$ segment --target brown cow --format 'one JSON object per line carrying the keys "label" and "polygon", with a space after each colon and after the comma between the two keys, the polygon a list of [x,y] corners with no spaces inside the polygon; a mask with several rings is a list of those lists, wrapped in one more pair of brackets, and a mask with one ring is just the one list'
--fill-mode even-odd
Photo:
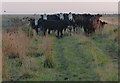
{"label": "brown cow", "polygon": [[98,14],[97,15],[93,15],[90,19],[90,29],[91,27],[90,31],[91,29],[93,33],[94,32],[100,28],[100,17],[102,17],[102,15]]}

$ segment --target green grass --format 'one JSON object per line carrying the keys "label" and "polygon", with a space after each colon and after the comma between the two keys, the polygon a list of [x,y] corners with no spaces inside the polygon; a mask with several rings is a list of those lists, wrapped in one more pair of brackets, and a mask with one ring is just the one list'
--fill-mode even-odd
{"label": "green grass", "polygon": [[[69,78],[66,80],[71,80],[75,81],[79,80],[84,81],[82,80],[86,81],[85,80],[87,81],[90,80],[88,81],[92,80],[90,81],[95,80],[99,80],[99,76],[96,75],[98,74],[94,72],[92,62],[92,56],[89,56],[91,55],[84,53],[86,52],[82,50],[85,50],[83,49],[84,45],[80,45],[80,43],[85,43],[83,42],[78,42],[78,38],[77,36],[75,37],[64,37],[63,39],[57,40],[56,47],[54,48],[58,48],[56,50],[58,56],[56,56],[58,62],[58,66],[59,65],[57,70],[59,70],[59,74],[63,76],[58,80],[65,80],[65,78]],[[86,43],[87,45],[87,42]]]}

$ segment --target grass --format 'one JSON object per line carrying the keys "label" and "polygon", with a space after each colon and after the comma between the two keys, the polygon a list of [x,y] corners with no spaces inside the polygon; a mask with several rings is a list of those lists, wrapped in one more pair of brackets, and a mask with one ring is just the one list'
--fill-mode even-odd
{"label": "grass", "polygon": [[[67,68],[66,66],[67,64],[68,68],[67,71],[64,72],[71,75],[69,76],[73,76],[70,74],[74,74],[75,72],[76,80],[85,80],[83,81],[88,80],[90,81],[95,80],[100,80],[104,81],[109,80],[117,80],[118,76],[117,75],[118,71],[117,70],[117,61],[116,63],[112,63],[112,61],[110,57],[110,56],[107,55],[104,51],[105,50],[101,50],[98,46],[97,48],[96,42],[94,42],[94,41],[90,39],[85,37],[85,36],[81,34],[82,35],[77,35],[73,37],[68,37],[61,39],[63,40],[58,40],[58,44],[55,45],[61,45],[58,47],[54,47],[59,49],[57,50],[59,51],[61,50],[61,52],[58,52],[59,57],[57,61],[58,61],[62,61],[58,64],[64,63],[62,67],[64,68],[58,68],[61,69]],[[75,80],[75,78],[71,77],[68,77],[70,81],[71,80]],[[84,77],[84,75],[85,75],[85,78],[79,79],[77,78],[80,77]],[[80,74],[81,70],[83,72],[85,72],[84,74]],[[63,48],[64,50],[63,52],[62,50]],[[61,56],[61,60],[60,60],[60,56]],[[62,69],[60,72],[63,71]],[[112,72],[115,71],[116,71],[117,72]],[[110,70],[107,69],[109,68]],[[66,65],[65,64],[66,61]],[[115,67],[115,70],[114,69]],[[85,70],[87,71],[84,71]],[[103,71],[104,70],[106,71]],[[86,74],[85,73],[88,73]]]}
{"label": "grass", "polygon": [[3,55],[3,76],[3,80],[10,80],[17,81],[15,80],[26,81],[117,81],[118,79],[118,58],[117,54],[118,50],[118,35],[117,25],[115,24],[109,24],[102,30],[104,31],[99,31],[94,34],[90,36],[86,36],[82,30],[80,34],[72,33],[72,36],[64,35],[64,37],[59,39],[54,36],[51,35],[41,36],[36,35],[35,31],[30,29],[29,28],[29,27],[18,28],[18,30],[12,28],[8,34],[5,29],[4,31],[3,29],[3,37],[2,41],[3,41],[2,47]]}
{"label": "grass", "polygon": [[[0,83],[2,80],[2,55],[1,57],[2,53],[2,29],[0,27]],[[1,25],[1,24],[0,23],[0,25]]]}
{"label": "grass", "polygon": [[55,52],[59,53],[57,55],[59,56],[55,56],[59,59],[56,61],[60,61],[57,63],[60,65],[57,70],[59,70],[59,74],[62,75],[61,79],[58,80],[70,80],[76,81],[78,80],[83,81],[87,80],[86,81],[90,80],[88,81],[93,80],[98,80],[98,77],[96,76],[97,74],[93,71],[91,63],[92,56],[88,55],[82,51],[85,49],[81,48],[81,44],[80,47],[78,44],[80,43],[75,44],[77,43],[73,43],[78,41],[79,40],[75,37],[76,38],[72,37],[66,37],[68,38],[64,38],[63,40],[58,40],[58,43],[55,45],[59,46],[54,48],[58,48],[58,51]]}

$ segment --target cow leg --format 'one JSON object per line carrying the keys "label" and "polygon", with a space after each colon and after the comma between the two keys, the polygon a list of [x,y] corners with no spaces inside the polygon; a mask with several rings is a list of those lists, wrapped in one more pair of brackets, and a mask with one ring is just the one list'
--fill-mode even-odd
{"label": "cow leg", "polygon": [[95,33],[95,29],[93,29],[94,34]]}
{"label": "cow leg", "polygon": [[71,36],[71,26],[68,26],[67,32],[68,30],[68,35]]}
{"label": "cow leg", "polygon": [[70,37],[71,35],[71,31],[72,29],[70,27]]}
{"label": "cow leg", "polygon": [[44,35],[45,37],[46,33],[44,30]]}
{"label": "cow leg", "polygon": [[66,32],[66,28],[64,28],[64,35]]}
{"label": "cow leg", "polygon": [[56,32],[56,38],[58,34],[57,35],[58,31],[59,30],[54,31]]}
{"label": "cow leg", "polygon": [[68,34],[69,36],[69,26],[67,29]]}
{"label": "cow leg", "polygon": [[38,29],[38,35],[42,34],[41,33],[41,31],[39,27]]}
{"label": "cow leg", "polygon": [[75,27],[73,27],[74,33],[75,31]]}
{"label": "cow leg", "polygon": [[46,31],[48,30],[43,30],[44,34],[44,37],[46,35]]}
{"label": "cow leg", "polygon": [[39,33],[41,35],[43,35],[43,31],[41,29]]}
{"label": "cow leg", "polygon": [[50,28],[48,31],[48,34],[50,34]]}
{"label": "cow leg", "polygon": [[34,26],[33,30],[34,28],[38,36],[38,30],[37,26]]}
{"label": "cow leg", "polygon": [[84,32],[87,33],[87,29],[85,28],[84,27]]}
{"label": "cow leg", "polygon": [[57,36],[59,39],[59,30],[57,30]]}
{"label": "cow leg", "polygon": [[52,35],[55,35],[55,30],[52,30]]}
{"label": "cow leg", "polygon": [[90,30],[88,28],[87,31],[88,35],[90,32]]}
{"label": "cow leg", "polygon": [[80,33],[80,27],[78,27],[78,33]]}
{"label": "cow leg", "polygon": [[63,32],[61,29],[60,33],[61,31],[61,39],[63,35],[62,31]]}
{"label": "cow leg", "polygon": [[37,34],[38,36],[38,28],[35,29]]}
{"label": "cow leg", "polygon": [[78,27],[76,27],[76,33],[78,33]]}
{"label": "cow leg", "polygon": [[66,32],[66,28],[65,27],[64,32]]}

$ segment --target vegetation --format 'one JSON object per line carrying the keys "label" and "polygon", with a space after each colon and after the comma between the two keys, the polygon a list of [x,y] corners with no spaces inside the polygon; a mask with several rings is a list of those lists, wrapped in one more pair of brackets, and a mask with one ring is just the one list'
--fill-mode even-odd
{"label": "vegetation", "polygon": [[[0,56],[0,83],[2,80],[2,56]],[[2,35],[0,35],[0,55],[2,55]],[[0,34],[2,34],[2,29],[0,27]]]}
{"label": "vegetation", "polygon": [[26,81],[77,81],[118,81],[118,59],[120,56],[118,58],[118,32],[117,25],[115,24],[109,24],[105,26],[105,27],[102,31],[98,31],[94,34],[89,36],[86,36],[82,30],[79,34],[73,32],[71,36],[64,35],[64,37],[60,39],[56,38],[56,37],[51,35],[41,36],[36,35],[35,31],[30,29],[30,27],[26,26],[21,28],[15,29],[11,29],[9,33],[5,30],[7,29],[3,30],[2,48],[3,68],[3,80],[10,80],[17,81],[15,80]]}

